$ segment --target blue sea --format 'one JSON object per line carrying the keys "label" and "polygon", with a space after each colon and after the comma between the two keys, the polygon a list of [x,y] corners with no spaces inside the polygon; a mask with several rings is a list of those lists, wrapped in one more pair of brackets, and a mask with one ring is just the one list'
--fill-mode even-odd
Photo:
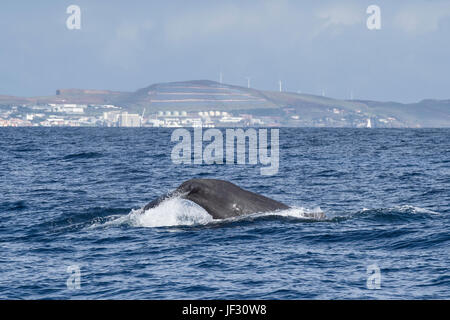
{"label": "blue sea", "polygon": [[[272,176],[261,176],[260,165],[173,165],[170,154],[174,145],[170,140],[172,130],[152,128],[1,128],[0,136],[0,299],[450,299],[450,129],[280,129],[280,147],[279,172]],[[185,200],[174,198],[144,213],[141,209],[145,204],[191,178],[211,178],[227,180],[241,187],[290,205],[292,209],[218,221],[213,219],[201,208]],[[325,218],[314,218],[314,213],[323,214]]]}

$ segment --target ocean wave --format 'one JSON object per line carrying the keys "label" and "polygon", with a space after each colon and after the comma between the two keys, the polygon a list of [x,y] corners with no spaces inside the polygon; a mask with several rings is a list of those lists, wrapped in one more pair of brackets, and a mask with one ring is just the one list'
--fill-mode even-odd
{"label": "ocean wave", "polygon": [[390,222],[399,221],[403,221],[407,222],[414,221],[418,219],[430,218],[441,215],[437,212],[432,210],[411,205],[401,205],[392,207],[371,209],[365,208],[358,212],[353,215],[354,218],[360,218],[378,221],[392,221]]}
{"label": "ocean wave", "polygon": [[18,200],[20,201],[7,202],[9,201],[3,202],[0,205],[0,212],[3,211],[7,212],[8,211],[17,211],[22,210],[28,208],[26,201],[22,200]]}
{"label": "ocean wave", "polygon": [[63,157],[63,160],[84,159],[87,159],[98,158],[103,156],[102,153],[96,152],[82,152],[80,153],[76,153],[67,155]]}
{"label": "ocean wave", "polygon": [[411,205],[403,205],[399,206],[396,206],[388,208],[373,209],[369,209],[365,208],[360,212],[363,213],[368,213],[372,212],[377,213],[383,213],[387,214],[391,213],[410,214],[420,214],[435,215],[439,215],[439,213],[428,209],[415,206]]}
{"label": "ocean wave", "polygon": [[418,207],[410,205],[404,205],[395,207],[399,212],[402,212],[416,214],[422,214],[435,215],[439,215],[439,213],[435,211],[430,210],[425,208]]}

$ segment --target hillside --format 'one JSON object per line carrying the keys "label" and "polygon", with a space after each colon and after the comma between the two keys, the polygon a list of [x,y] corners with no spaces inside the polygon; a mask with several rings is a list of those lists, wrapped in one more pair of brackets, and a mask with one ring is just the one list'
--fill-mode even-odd
{"label": "hillside", "polygon": [[260,91],[236,86],[221,84],[213,81],[205,80],[196,80],[198,81],[176,82],[159,84],[155,84],[132,93],[121,95],[115,101],[116,104],[131,109],[136,109],[140,110],[145,107],[151,112],[177,110],[196,111],[209,110],[211,109],[225,111],[267,108],[277,108],[277,104],[268,100],[262,95]]}
{"label": "hillside", "polygon": [[450,100],[423,100],[419,102],[410,104],[404,104],[396,102],[385,102],[358,100],[341,100],[313,95],[259,90],[205,80],[188,81],[154,84],[133,92],[121,92],[105,90],[59,89],[55,96],[25,98],[6,96],[0,96],[0,105],[25,105],[55,103],[97,104],[109,104],[119,106],[131,112],[141,113],[145,107],[147,114],[156,113],[160,111],[185,111],[189,112],[213,110],[226,111],[236,114],[244,113],[259,116],[271,116],[283,119],[283,124],[290,126],[320,126],[351,127],[362,126],[370,119],[374,127],[450,127]]}

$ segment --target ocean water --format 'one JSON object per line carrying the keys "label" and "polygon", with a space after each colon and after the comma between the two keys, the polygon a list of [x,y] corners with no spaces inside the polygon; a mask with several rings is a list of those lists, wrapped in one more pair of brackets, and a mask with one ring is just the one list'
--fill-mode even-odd
{"label": "ocean water", "polygon": [[[450,299],[450,129],[280,129],[280,167],[277,175],[261,176],[259,165],[174,165],[169,157],[174,144],[169,141],[172,130],[139,128],[2,128],[0,134],[0,299],[433,299]],[[214,222],[203,209],[188,201],[175,198],[145,212],[141,208],[156,197],[177,187],[182,182],[195,177],[225,179],[251,191],[259,193],[290,205],[293,209]],[[311,213],[324,213],[325,219],[310,218]]]}

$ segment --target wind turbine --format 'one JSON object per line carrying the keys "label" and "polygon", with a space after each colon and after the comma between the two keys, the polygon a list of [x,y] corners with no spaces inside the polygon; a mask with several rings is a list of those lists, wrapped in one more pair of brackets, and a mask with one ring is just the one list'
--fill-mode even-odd
{"label": "wind turbine", "polygon": [[220,70],[219,77],[219,83],[222,84],[223,82],[223,75],[221,71]]}
{"label": "wind turbine", "polygon": [[246,77],[247,81],[247,88],[250,88],[251,77]]}

